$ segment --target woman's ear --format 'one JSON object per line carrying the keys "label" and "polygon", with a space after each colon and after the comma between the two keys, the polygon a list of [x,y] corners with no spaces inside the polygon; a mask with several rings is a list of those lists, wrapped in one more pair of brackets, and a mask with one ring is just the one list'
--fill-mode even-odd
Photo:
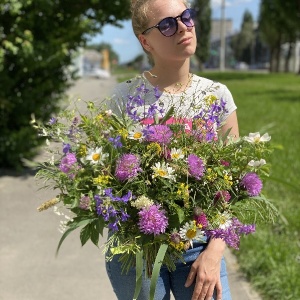
{"label": "woman's ear", "polygon": [[144,35],[140,34],[138,38],[140,42],[140,43],[145,50],[149,52],[150,52],[152,48],[148,41],[148,40]]}

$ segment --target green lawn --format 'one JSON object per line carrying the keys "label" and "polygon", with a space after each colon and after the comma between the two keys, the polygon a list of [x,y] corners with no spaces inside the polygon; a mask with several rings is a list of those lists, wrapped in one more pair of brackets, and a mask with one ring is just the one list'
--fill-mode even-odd
{"label": "green lawn", "polygon": [[293,74],[269,74],[235,73],[205,73],[200,75],[226,84],[231,91],[238,107],[238,116],[241,136],[253,132],[268,132],[272,137],[273,144],[278,146],[272,157],[272,179],[265,185],[265,194],[272,199],[279,209],[281,216],[273,226],[259,226],[255,234],[242,239],[240,251],[235,251],[242,269],[256,288],[261,293],[264,300],[300,299],[300,76]]}

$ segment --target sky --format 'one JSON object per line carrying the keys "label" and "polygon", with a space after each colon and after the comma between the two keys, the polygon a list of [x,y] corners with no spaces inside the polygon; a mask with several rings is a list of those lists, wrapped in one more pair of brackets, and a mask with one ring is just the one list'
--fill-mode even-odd
{"label": "sky", "polygon": [[[133,33],[130,20],[122,22],[123,28],[119,28],[115,26],[107,25],[103,27],[101,34],[94,36],[90,43],[103,43],[101,42],[109,43],[112,47],[114,51],[118,54],[120,63],[125,63],[130,61],[143,52],[141,47],[137,39]],[[244,13],[247,9],[251,13],[255,22],[256,22],[258,17],[259,11],[260,0],[225,0],[226,7],[225,10],[225,19],[233,19],[233,27],[235,31],[239,31]],[[221,4],[222,0],[211,0],[212,16],[213,19],[219,19],[221,16]]]}

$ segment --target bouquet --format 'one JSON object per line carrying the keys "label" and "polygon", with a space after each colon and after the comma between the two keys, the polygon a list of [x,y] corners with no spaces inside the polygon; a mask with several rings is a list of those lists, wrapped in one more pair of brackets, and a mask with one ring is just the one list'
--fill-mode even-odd
{"label": "bouquet", "polygon": [[267,160],[272,150],[268,134],[253,133],[238,139],[230,138],[230,132],[220,137],[217,130],[222,126],[221,117],[225,110],[225,105],[222,100],[210,95],[205,97],[202,107],[193,118],[178,117],[173,107],[165,111],[155,104],[145,105],[143,98],[146,92],[145,86],[140,86],[135,96],[129,96],[121,115],[116,115],[104,105],[98,108],[91,102],[87,103],[88,113],[82,114],[75,110],[64,110],[45,125],[35,123],[34,125],[46,140],[46,149],[50,154],[49,160],[41,164],[36,176],[45,180],[45,186],[58,190],[57,197],[39,206],[40,211],[54,205],[57,211],[61,206],[68,210],[67,218],[63,225],[63,233],[58,249],[67,235],[77,228],[81,228],[80,237],[83,246],[89,239],[98,246],[99,235],[103,235],[103,230],[108,228],[109,238],[104,246],[108,259],[119,254],[123,272],[135,266],[137,274],[135,298],[137,298],[141,284],[142,268],[145,261],[147,274],[151,279],[150,300],[154,294],[156,281],[161,265],[166,265],[169,270],[174,270],[176,261],[183,260],[183,253],[197,241],[206,241],[211,238],[222,238],[228,246],[238,249],[241,235],[255,232],[255,223],[262,221],[272,221],[276,213],[276,209],[262,193],[263,182],[269,175],[270,166]]}

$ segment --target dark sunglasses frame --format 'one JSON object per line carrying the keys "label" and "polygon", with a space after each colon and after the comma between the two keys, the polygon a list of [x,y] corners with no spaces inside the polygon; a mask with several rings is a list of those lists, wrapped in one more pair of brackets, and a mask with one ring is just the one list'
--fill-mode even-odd
{"label": "dark sunglasses frame", "polygon": [[[157,24],[156,25],[149,28],[142,32],[143,35],[147,33],[151,30],[155,28],[157,28],[163,36],[170,37],[172,36],[177,32],[178,28],[178,18],[180,19],[183,24],[190,28],[194,26],[194,23],[191,27],[190,24],[186,24],[184,18],[183,18],[185,13],[189,13],[191,21],[192,20],[193,20],[196,14],[196,13],[193,9],[187,8],[189,9],[184,10],[181,14],[175,17],[167,17],[163,19]],[[172,34],[168,35],[165,35],[162,30],[163,30],[161,27],[163,22],[164,22],[169,19],[170,19],[173,21],[175,21],[174,24],[176,30]]]}

